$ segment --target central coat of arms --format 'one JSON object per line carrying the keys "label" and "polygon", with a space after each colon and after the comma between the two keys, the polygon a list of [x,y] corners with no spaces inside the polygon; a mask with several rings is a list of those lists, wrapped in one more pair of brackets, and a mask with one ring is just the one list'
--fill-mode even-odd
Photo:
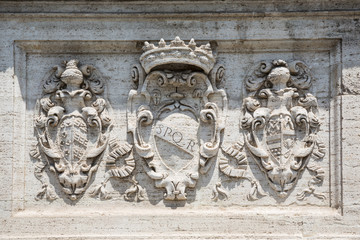
{"label": "central coat of arms", "polygon": [[145,42],[144,51],[140,58],[141,65],[133,67],[133,79],[138,87],[129,93],[127,119],[128,117],[128,131],[132,133],[134,140],[134,150],[146,161],[145,166],[148,176],[155,180],[156,187],[165,189],[164,200],[186,200],[186,187],[194,188],[201,170],[206,170],[208,161],[217,154],[220,142],[220,134],[224,127],[224,112],[228,106],[225,91],[218,88],[223,79],[224,71],[223,66],[215,66],[215,59],[209,44],[197,46],[193,38],[187,45],[177,36],[168,46],[162,38],[157,46]]}

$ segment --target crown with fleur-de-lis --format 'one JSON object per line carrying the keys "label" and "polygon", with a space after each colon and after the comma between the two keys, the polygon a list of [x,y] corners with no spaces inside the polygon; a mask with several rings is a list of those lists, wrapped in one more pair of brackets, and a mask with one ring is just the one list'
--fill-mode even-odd
{"label": "crown with fleur-de-lis", "polygon": [[158,46],[145,42],[143,47],[144,53],[140,56],[140,61],[146,73],[148,73],[154,68],[162,65],[175,64],[191,65],[201,69],[207,74],[209,73],[214,66],[215,62],[215,59],[212,53],[212,50],[209,43],[198,47],[192,38],[188,44],[186,44],[178,37],[176,37],[168,46],[163,38],[159,41]]}

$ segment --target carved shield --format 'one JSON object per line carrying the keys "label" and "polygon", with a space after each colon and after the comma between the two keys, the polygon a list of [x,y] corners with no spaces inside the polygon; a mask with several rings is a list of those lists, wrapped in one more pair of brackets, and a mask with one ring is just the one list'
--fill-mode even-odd
{"label": "carved shield", "polygon": [[191,170],[195,165],[195,169],[197,169],[199,161],[199,148],[197,132],[199,124],[189,113],[175,113],[171,114],[164,114],[158,122],[154,125],[153,136],[156,148],[156,155],[162,162],[164,167],[164,171],[170,171],[174,173],[178,173],[181,171],[193,171]]}
{"label": "carved shield", "polygon": [[70,195],[78,195],[84,191],[84,186],[88,179],[87,175],[83,174],[86,165],[86,152],[88,145],[87,126],[83,118],[79,116],[65,116],[60,123],[60,125],[57,130],[57,145],[60,149],[63,157],[58,160],[59,162],[54,164],[59,176],[59,180],[64,192]]}
{"label": "carved shield", "polygon": [[285,165],[289,160],[289,159],[293,154],[292,148],[293,149],[296,137],[293,121],[289,113],[284,115],[282,114],[280,115],[276,115],[270,118],[267,124],[265,129],[266,133],[266,142],[269,152],[274,160],[277,160],[279,165]]}
{"label": "carved shield", "polygon": [[68,117],[65,117],[60,124],[57,135],[57,143],[62,151],[65,160],[67,161],[66,164],[70,164],[73,167],[81,161],[84,160],[86,150],[88,145],[87,126],[83,118],[79,116],[72,116]]}

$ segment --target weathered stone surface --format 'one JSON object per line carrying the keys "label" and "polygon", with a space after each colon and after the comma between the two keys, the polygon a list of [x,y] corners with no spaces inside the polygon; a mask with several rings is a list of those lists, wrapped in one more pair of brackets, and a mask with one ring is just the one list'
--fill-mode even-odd
{"label": "weathered stone surface", "polygon": [[0,156],[0,239],[192,239],[196,238],[249,239],[360,239],[359,203],[360,181],[358,158],[360,99],[359,7],[356,1],[325,1],[270,1],[215,2],[199,1],[55,2],[6,1],[0,3],[0,78],[2,85],[0,89]]}

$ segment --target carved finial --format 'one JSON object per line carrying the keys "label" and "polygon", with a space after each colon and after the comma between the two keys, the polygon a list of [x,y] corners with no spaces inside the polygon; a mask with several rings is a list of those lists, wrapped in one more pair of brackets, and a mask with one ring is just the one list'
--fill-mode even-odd
{"label": "carved finial", "polygon": [[161,38],[158,44],[159,44],[159,47],[162,48],[166,46],[166,43],[163,38]]}
{"label": "carved finial", "polygon": [[83,75],[82,73],[77,66],[77,65],[79,61],[77,60],[71,60],[66,63],[66,68],[64,72],[62,73],[60,77],[62,82],[69,85],[79,86],[82,84],[83,80]]}
{"label": "carved finial", "polygon": [[180,37],[176,36],[174,40],[172,41],[171,42],[170,47],[179,47],[186,46],[183,40],[180,39]]}
{"label": "carved finial", "polygon": [[205,44],[207,45],[203,45],[199,47],[205,51],[207,51],[211,52],[211,47],[210,43]]}
{"label": "carved finial", "polygon": [[143,50],[146,51],[147,51],[151,50],[155,48],[154,44],[150,44],[149,42],[145,41],[144,44]]}
{"label": "carved finial", "polygon": [[71,60],[67,62],[66,65],[66,69],[78,69],[77,64],[80,62],[77,60]]}
{"label": "carved finial", "polygon": [[275,60],[271,63],[275,66],[280,67],[281,66],[288,67],[288,66],[286,62],[286,61],[279,59],[280,60]]}
{"label": "carved finial", "polygon": [[286,87],[286,83],[290,80],[290,72],[288,68],[286,67],[287,65],[285,61],[281,60],[276,60],[278,61],[274,61],[273,63],[276,67],[272,69],[268,75],[267,74],[266,80],[272,83],[273,84],[273,88],[276,88],[281,89]]}
{"label": "carved finial", "polygon": [[196,47],[196,44],[193,38],[190,40],[188,47],[189,46],[193,51]]}

